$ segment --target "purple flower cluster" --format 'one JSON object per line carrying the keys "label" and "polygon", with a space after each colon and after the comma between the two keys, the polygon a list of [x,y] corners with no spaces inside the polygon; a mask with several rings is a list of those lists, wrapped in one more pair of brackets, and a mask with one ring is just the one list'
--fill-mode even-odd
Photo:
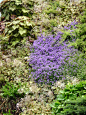
{"label": "purple flower cluster", "polygon": [[71,76],[71,69],[74,69],[75,70],[74,74],[77,70],[75,69],[77,65],[77,63],[73,63],[73,61],[71,64],[70,58],[74,56],[77,52],[77,50],[72,47],[68,47],[69,44],[66,44],[66,42],[60,43],[61,38],[62,40],[61,36],[63,33],[58,31],[57,36],[53,37],[53,36],[54,35],[45,37],[42,35],[36,40],[34,42],[32,47],[30,47],[31,51],[30,60],[28,60],[30,65],[32,66],[33,70],[31,73],[32,74],[32,78],[36,81],[34,82],[41,83],[52,84],[63,77],[64,76],[65,78],[65,75],[69,73]]}

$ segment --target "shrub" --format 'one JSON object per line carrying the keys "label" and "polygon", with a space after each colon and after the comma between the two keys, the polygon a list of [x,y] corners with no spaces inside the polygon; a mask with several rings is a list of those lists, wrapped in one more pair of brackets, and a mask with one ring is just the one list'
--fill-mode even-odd
{"label": "shrub", "polygon": [[27,1],[21,0],[8,0],[6,1],[2,1],[0,4],[1,19],[4,20],[8,21],[9,20],[16,18],[18,16],[26,16],[31,17],[34,12],[33,11],[34,1],[32,0]]}
{"label": "shrub", "polygon": [[20,89],[21,84],[16,85],[16,84],[11,83],[7,82],[5,85],[5,86],[2,87],[2,92],[3,90],[2,96],[6,98],[8,97],[8,99],[12,99],[10,100],[15,99],[18,97],[23,97],[25,95],[23,94],[22,96],[22,94],[18,92],[19,87]]}
{"label": "shrub", "polygon": [[[84,53],[86,53],[86,34],[85,36],[86,32],[86,9],[85,9],[82,17],[82,15],[79,16],[80,20],[80,23],[77,24],[75,21],[74,23],[72,22],[69,26],[65,26],[65,30],[63,36],[64,39],[62,40],[66,40],[75,39],[75,41],[72,41],[70,45],[71,46],[75,46],[73,47]],[[74,27],[72,31],[69,29],[71,29],[71,25],[75,26]]]}
{"label": "shrub", "polygon": [[65,105],[63,109],[64,109],[61,113],[61,115],[66,115],[64,114],[69,115],[73,115],[71,114],[76,115],[83,115],[81,114],[86,115],[86,108],[85,110],[86,106],[86,95],[85,95],[81,97],[77,97],[77,99],[76,100],[72,100],[65,102]]}
{"label": "shrub", "polygon": [[70,82],[68,85],[67,84],[64,90],[60,90],[59,95],[57,95],[57,99],[53,101],[53,103],[51,104],[53,115],[60,115],[58,114],[63,115],[83,115],[81,114],[85,115],[86,113],[85,107],[86,105],[86,81],[80,81],[78,84],[74,85],[73,86]]}
{"label": "shrub", "polygon": [[9,46],[13,46],[14,47],[18,45],[19,43],[20,45],[26,42],[27,39],[28,41],[28,36],[33,36],[34,38],[34,34],[32,30],[34,25],[35,24],[31,21],[29,20],[31,19],[25,16],[20,16],[16,18],[16,19],[11,22],[6,22],[6,25],[4,33],[6,36],[3,36],[1,39],[1,43],[3,47],[4,45],[4,48],[7,48]]}
{"label": "shrub", "polygon": [[[53,37],[54,36],[43,37],[45,36],[37,37],[39,38],[35,41],[34,42],[32,47],[31,48],[31,53],[29,63],[32,67],[32,73],[31,71],[32,77],[36,82],[41,83],[49,83],[51,84],[58,80],[63,78],[64,77],[68,74],[68,75],[73,76],[73,75],[75,76],[77,75],[77,71],[79,67],[78,66],[77,61],[76,63],[77,59],[75,58],[71,58],[74,57],[74,54],[79,55],[77,50],[76,50],[72,47],[68,47],[68,43],[67,45],[66,42],[60,43],[61,39],[62,32],[58,32],[57,36]],[[66,65],[66,70],[65,68]]]}
{"label": "shrub", "polygon": [[78,26],[77,24],[77,28],[74,32],[77,37],[76,41],[70,44],[73,46],[84,53],[86,53],[86,8],[84,12],[82,17],[82,15],[80,15],[80,22]]}

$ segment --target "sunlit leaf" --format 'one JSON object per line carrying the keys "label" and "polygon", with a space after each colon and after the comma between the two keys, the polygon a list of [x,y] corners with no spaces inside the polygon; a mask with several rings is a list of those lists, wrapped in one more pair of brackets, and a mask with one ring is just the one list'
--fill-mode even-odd
{"label": "sunlit leaf", "polygon": [[20,35],[22,35],[26,33],[27,31],[27,30],[21,27],[19,27],[19,31]]}

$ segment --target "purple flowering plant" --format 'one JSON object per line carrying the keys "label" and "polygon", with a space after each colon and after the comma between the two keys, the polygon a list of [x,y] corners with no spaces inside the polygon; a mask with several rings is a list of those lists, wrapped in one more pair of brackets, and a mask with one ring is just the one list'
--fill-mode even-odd
{"label": "purple flowering plant", "polygon": [[79,55],[78,50],[73,47],[74,46],[68,47],[69,43],[68,45],[67,41],[63,41],[62,43],[60,42],[62,39],[63,32],[62,34],[62,32],[58,32],[56,36],[51,35],[49,36],[42,36],[44,35],[39,36],[37,40],[34,41],[33,46],[30,47],[31,51],[30,59],[28,60],[30,65],[32,66],[31,79],[32,77],[35,81],[35,82],[39,83],[52,84],[56,82],[58,80],[67,78],[66,77],[66,75],[72,76],[76,76],[77,74],[77,70],[78,72],[79,67],[76,61],[77,61],[77,57],[76,59],[75,55]]}

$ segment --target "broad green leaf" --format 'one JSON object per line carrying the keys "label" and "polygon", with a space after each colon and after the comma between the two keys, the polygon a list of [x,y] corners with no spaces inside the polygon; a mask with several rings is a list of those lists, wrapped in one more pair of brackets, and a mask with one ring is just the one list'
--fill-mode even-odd
{"label": "broad green leaf", "polygon": [[57,100],[62,101],[60,100],[64,100],[64,96],[60,94],[58,95],[57,96]]}
{"label": "broad green leaf", "polygon": [[2,37],[4,38],[2,39],[7,41],[9,38],[9,36],[5,36],[6,37]]}
{"label": "broad green leaf", "polygon": [[16,21],[11,22],[14,24],[19,24],[20,20],[16,20]]}
{"label": "broad green leaf", "polygon": [[64,93],[64,90],[60,90],[59,93],[62,93],[60,94]]}
{"label": "broad green leaf", "polygon": [[20,42],[25,43],[26,41],[26,39],[24,39]]}
{"label": "broad green leaf", "polygon": [[14,46],[18,43],[20,42],[18,41],[14,41],[13,43],[12,41],[12,46]]}
{"label": "broad green leaf", "polygon": [[12,33],[13,30],[9,30],[8,33],[8,34]]}
{"label": "broad green leaf", "polygon": [[58,101],[56,101],[55,104],[55,106],[62,104]]}
{"label": "broad green leaf", "polygon": [[8,14],[5,19],[8,20],[9,20],[9,14]]}
{"label": "broad green leaf", "polygon": [[32,24],[30,22],[26,21],[26,25],[28,26],[32,26]]}
{"label": "broad green leaf", "polygon": [[28,10],[27,10],[23,8],[22,7],[22,11],[25,13],[28,13]]}
{"label": "broad green leaf", "polygon": [[18,27],[19,29],[19,25],[14,25],[13,27],[12,25],[13,30],[17,29]]}
{"label": "broad green leaf", "polygon": [[15,0],[15,4],[17,5],[21,5],[23,3],[19,0]]}
{"label": "broad green leaf", "polygon": [[12,7],[9,7],[9,10],[13,11],[16,10],[16,6],[13,5]]}
{"label": "broad green leaf", "polygon": [[7,28],[5,28],[5,35],[7,33],[9,29]]}
{"label": "broad green leaf", "polygon": [[54,104],[50,104],[50,105],[52,108],[56,108]]}
{"label": "broad green leaf", "polygon": [[20,23],[19,24],[23,26],[25,26],[25,24],[24,23],[20,21]]}
{"label": "broad green leaf", "polygon": [[12,36],[17,37],[19,36],[19,33],[17,33]]}
{"label": "broad green leaf", "polygon": [[20,35],[26,34],[27,30],[21,27],[19,27],[19,31]]}
{"label": "broad green leaf", "polygon": [[29,18],[25,16],[19,16],[18,19],[23,20],[29,20]]}

